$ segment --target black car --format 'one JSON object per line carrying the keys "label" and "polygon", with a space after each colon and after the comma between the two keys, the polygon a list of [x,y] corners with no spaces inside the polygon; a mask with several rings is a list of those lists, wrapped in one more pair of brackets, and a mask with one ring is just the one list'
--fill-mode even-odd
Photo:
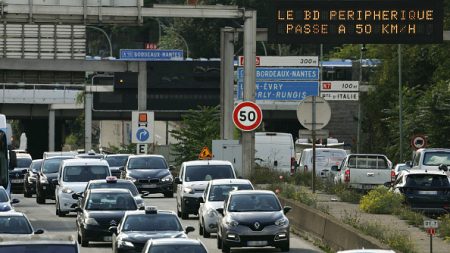
{"label": "black car", "polygon": [[16,156],[16,165],[13,169],[9,171],[9,176],[11,184],[11,188],[12,192],[19,193],[23,192],[24,177],[32,161],[31,155],[22,153],[18,153]]}
{"label": "black car", "polygon": [[217,247],[225,253],[229,253],[231,247],[258,247],[271,246],[279,248],[284,252],[289,251],[290,247],[289,239],[290,237],[290,227],[288,218],[284,215],[292,208],[288,206],[282,208],[277,196],[272,191],[254,190],[243,190],[239,191],[234,191],[230,192],[224,203],[224,207],[216,210],[224,216],[218,224]]}
{"label": "black car", "polygon": [[55,185],[53,180],[57,178],[61,161],[68,159],[73,159],[73,156],[55,156],[53,157],[45,158],[42,163],[41,167],[37,175],[36,182],[36,202],[39,204],[45,204],[46,199],[55,199]]}
{"label": "black car", "polygon": [[146,242],[151,239],[170,238],[187,238],[187,233],[194,231],[194,227],[188,225],[184,231],[178,218],[174,212],[170,211],[160,211],[153,207],[147,207],[145,211],[130,211],[126,212],[124,217],[118,226],[113,226],[109,229],[113,234],[112,241],[113,253],[128,253],[141,252]]}
{"label": "black car", "polygon": [[200,240],[188,239],[178,239],[173,238],[169,239],[164,239],[152,240],[148,240],[142,253],[159,253],[163,252],[166,253],[208,253],[204,244]]}
{"label": "black car", "polygon": [[88,247],[90,241],[112,241],[112,233],[108,230],[112,226],[117,226],[120,222],[126,211],[134,210],[138,209],[137,205],[129,190],[125,189],[92,189],[87,192],[85,197],[80,202],[80,206],[76,207],[77,215],[76,221],[78,242],[84,247]]}
{"label": "black car", "polygon": [[122,168],[121,178],[130,180],[135,183],[136,186],[140,192],[159,193],[163,193],[165,197],[173,197],[173,177],[170,171],[174,168],[168,165],[164,157],[160,155],[131,155],[128,159],[126,166]]}
{"label": "black car", "polygon": [[23,183],[24,191],[24,197],[31,197],[33,193],[34,195],[36,192],[36,178],[42,164],[43,159],[35,159],[37,160],[33,160],[28,169],[27,172],[24,177],[24,185]]}
{"label": "black car", "polygon": [[108,162],[111,172],[112,175],[117,177],[119,178],[121,174],[120,167],[124,167],[126,165],[128,158],[131,155],[127,154],[107,154],[104,159]]}

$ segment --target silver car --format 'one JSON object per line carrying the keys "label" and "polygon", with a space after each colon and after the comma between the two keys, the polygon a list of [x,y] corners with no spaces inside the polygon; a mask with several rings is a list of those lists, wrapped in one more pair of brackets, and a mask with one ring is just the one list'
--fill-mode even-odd
{"label": "silver car", "polygon": [[217,240],[217,246],[225,253],[229,253],[231,247],[258,247],[271,246],[279,248],[284,252],[289,251],[290,247],[289,240],[290,236],[289,231],[290,226],[288,218],[284,215],[292,208],[288,206],[282,207],[276,195],[272,191],[254,190],[231,191],[222,208],[216,210],[224,215],[219,225]]}

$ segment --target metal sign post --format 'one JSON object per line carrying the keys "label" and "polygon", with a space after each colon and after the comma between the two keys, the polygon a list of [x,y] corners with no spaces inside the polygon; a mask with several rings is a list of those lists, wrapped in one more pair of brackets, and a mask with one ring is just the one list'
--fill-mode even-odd
{"label": "metal sign post", "polygon": [[312,129],[313,155],[313,164],[312,183],[312,192],[315,193],[315,184],[316,164],[316,138],[315,134],[316,128],[316,96],[313,96],[312,99]]}
{"label": "metal sign post", "polygon": [[435,235],[436,230],[439,226],[439,224],[437,220],[424,220],[424,227],[427,231],[427,232],[430,236],[430,253],[434,252],[433,251],[432,243],[432,239],[433,235]]}

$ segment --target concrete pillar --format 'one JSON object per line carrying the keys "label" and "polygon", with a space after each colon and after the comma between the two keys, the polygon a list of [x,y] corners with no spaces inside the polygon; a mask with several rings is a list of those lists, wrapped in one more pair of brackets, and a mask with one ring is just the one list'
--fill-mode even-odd
{"label": "concrete pillar", "polygon": [[85,96],[85,152],[89,152],[92,148],[92,112],[93,98],[93,94],[91,93],[86,93]]}
{"label": "concrete pillar", "polygon": [[233,139],[234,124],[233,123],[232,115],[234,107],[234,40],[234,36],[235,32],[233,28],[228,27],[221,29],[221,73],[220,102],[221,115],[220,120],[220,133],[221,139],[229,140]]}
{"label": "concrete pillar", "polygon": [[48,139],[49,143],[48,147],[48,151],[55,151],[55,110],[51,109],[49,111],[49,118]]}
{"label": "concrete pillar", "polygon": [[138,76],[138,110],[141,111],[146,111],[147,109],[147,70],[146,63],[147,62],[143,61],[138,63],[139,68],[138,66],[139,71]]}
{"label": "concrete pillar", "polygon": [[[244,68],[244,82],[243,101],[255,101],[256,81],[256,11],[252,10],[250,11],[245,11],[244,34],[244,57],[245,61]],[[254,164],[255,150],[255,138],[254,131],[247,132],[242,132],[242,139],[241,137],[243,156],[243,178],[250,178]]]}

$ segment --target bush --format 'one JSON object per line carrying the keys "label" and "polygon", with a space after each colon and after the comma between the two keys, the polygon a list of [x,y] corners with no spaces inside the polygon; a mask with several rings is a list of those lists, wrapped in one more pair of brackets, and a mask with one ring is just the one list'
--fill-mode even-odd
{"label": "bush", "polygon": [[440,237],[444,238],[446,240],[444,241],[450,242],[450,214],[447,214],[440,217],[439,218],[440,223],[438,229]]}
{"label": "bush", "polygon": [[404,207],[394,210],[394,214],[400,218],[401,219],[406,220],[408,224],[413,225],[417,227],[419,227],[423,225],[423,217],[422,213],[415,212],[410,209],[406,207]]}
{"label": "bush", "polygon": [[333,187],[334,194],[335,194],[339,197],[341,201],[345,202],[354,203],[354,204],[359,203],[363,195],[363,194],[360,193],[348,188],[347,187],[345,184],[338,184]]}
{"label": "bush", "polygon": [[250,179],[253,184],[272,184],[276,182],[280,182],[280,176],[283,176],[284,179],[289,178],[289,175],[286,173],[271,169],[270,169],[266,167],[255,166],[253,170],[252,169],[252,174]]}
{"label": "bush", "polygon": [[367,195],[362,197],[359,206],[361,210],[368,213],[383,214],[392,214],[395,210],[400,209],[403,201],[403,196],[390,191],[385,186],[380,186],[370,191]]}
{"label": "bush", "polygon": [[300,188],[298,191],[294,192],[294,199],[302,203],[312,207],[316,207],[317,203],[317,198],[314,194],[303,188]]}

